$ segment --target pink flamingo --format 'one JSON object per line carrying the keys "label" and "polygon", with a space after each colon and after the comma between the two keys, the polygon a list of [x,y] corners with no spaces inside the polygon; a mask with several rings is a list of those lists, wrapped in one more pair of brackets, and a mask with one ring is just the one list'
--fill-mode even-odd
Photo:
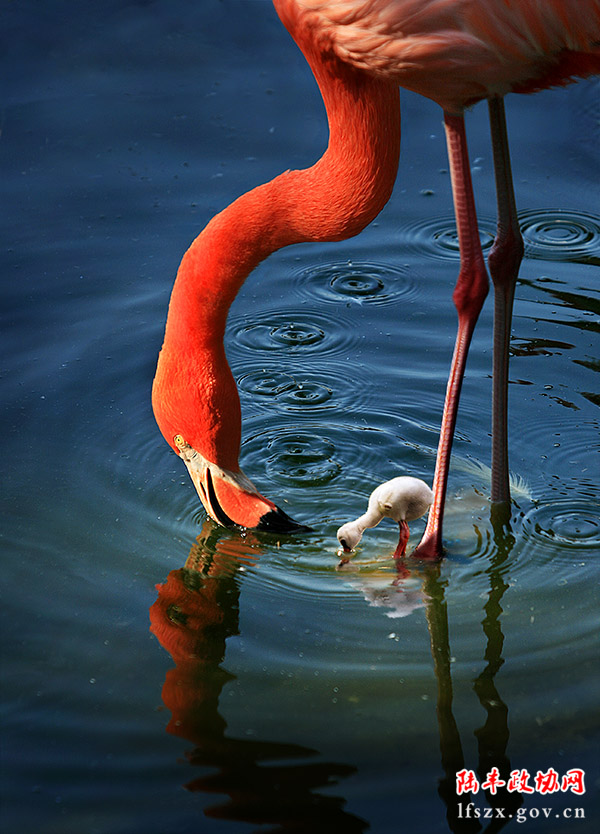
{"label": "pink flamingo", "polygon": [[208,514],[220,524],[279,531],[294,530],[300,527],[255,488],[239,467],[241,421],[239,397],[222,345],[227,314],[236,293],[254,267],[277,248],[304,241],[343,240],[358,233],[382,210],[393,188],[399,157],[400,129],[398,85],[434,99],[443,108],[461,260],[460,271],[453,297],[458,314],[458,333],[448,381],[433,484],[434,498],[425,532],[415,554],[425,559],[442,556],[442,523],[451,448],[464,369],[472,333],[489,286],[481,249],[469,169],[463,109],[485,98],[489,105],[498,199],[498,231],[488,262],[496,293],[493,374],[492,500],[502,507],[509,504],[506,420],[507,365],[512,299],[523,248],[514,202],[503,102],[506,92],[528,93],[600,72],[600,0],[485,0],[274,0],[276,11],[309,62],[327,109],[330,133],[329,146],[319,161],[308,170],[288,171],[242,196],[210,221],[184,255],[172,293],[162,349],[153,388],[153,408],[165,440],[185,462]]}

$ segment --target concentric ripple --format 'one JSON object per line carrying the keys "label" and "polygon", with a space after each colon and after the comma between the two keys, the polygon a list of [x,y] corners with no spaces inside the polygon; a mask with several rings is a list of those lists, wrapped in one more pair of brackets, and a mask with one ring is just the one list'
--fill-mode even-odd
{"label": "concentric ripple", "polygon": [[553,545],[559,548],[581,549],[585,550],[600,546],[600,510],[589,502],[574,498],[572,499],[559,499],[534,508],[523,518],[523,532],[526,537],[545,546]]}
{"label": "concentric ripple", "polygon": [[350,425],[305,423],[300,428],[295,424],[283,424],[263,417],[248,422],[246,426],[247,436],[243,444],[244,469],[248,472],[257,473],[263,470],[267,480],[284,486],[287,490],[297,488],[306,493],[305,487],[326,486],[345,468],[344,462],[351,457],[355,466],[367,465],[366,461],[378,454],[373,450],[376,444],[392,445],[393,440],[384,432],[369,432]]}
{"label": "concentric ripple", "polygon": [[[455,220],[453,215],[430,218],[405,226],[402,231],[403,240],[414,250],[422,254],[424,253],[441,260],[460,260],[460,255],[458,237]],[[495,234],[495,222],[485,218],[479,218],[479,226],[481,245],[484,252],[490,248],[493,242]]]}
{"label": "concentric ripple", "polygon": [[381,305],[391,303],[400,297],[410,296],[415,294],[418,285],[409,267],[393,267],[389,265],[370,262],[357,262],[347,261],[314,265],[298,273],[295,280],[296,287],[302,295],[317,298],[322,301],[334,303],[365,303]]}
{"label": "concentric ripple", "polygon": [[271,372],[261,369],[243,375],[239,380],[240,389],[259,396],[268,397],[277,401],[277,405],[283,410],[300,410],[304,412],[308,409],[326,406],[333,396],[333,389],[324,382],[319,381],[316,375],[311,379],[305,374],[298,376],[281,372]]}
{"label": "concentric ripple", "polygon": [[309,369],[295,365],[286,370],[261,363],[257,366],[251,366],[238,379],[239,390],[251,396],[254,405],[264,405],[281,412],[304,414],[321,414],[325,411],[334,410],[355,411],[361,407],[371,390],[370,381],[360,368],[354,367],[352,376],[328,364],[311,363]]}
{"label": "concentric ripple", "polygon": [[333,394],[332,389],[326,385],[316,380],[306,380],[298,382],[294,388],[284,392],[281,401],[290,410],[304,410],[312,408],[324,406],[331,398]]}
{"label": "concentric ripple", "polygon": [[566,488],[567,477],[572,476],[582,482],[587,479],[597,482],[598,456],[600,449],[599,434],[600,426],[598,420],[577,420],[577,414],[566,400],[560,397],[560,393],[549,387],[542,394],[554,401],[558,407],[546,412],[542,423],[531,421],[526,425],[521,427],[519,438],[514,442],[521,446],[540,451],[540,463],[536,474],[550,479],[555,489],[560,491]]}
{"label": "concentric ripple", "polygon": [[281,394],[287,392],[295,387],[296,383],[294,377],[287,373],[280,371],[261,368],[245,374],[238,378],[238,385],[241,390],[255,395],[272,398],[276,398]]}
{"label": "concentric ripple", "polygon": [[268,443],[266,452],[268,456],[266,466],[267,473],[273,480],[285,485],[322,486],[328,483],[340,473],[341,465],[335,458],[336,449],[334,443],[325,438],[308,433],[297,432],[275,438]]}
{"label": "concentric ripple", "polygon": [[520,225],[524,240],[526,257],[545,260],[557,260],[593,264],[600,264],[600,218],[583,212],[552,209],[538,210],[519,212]]}
{"label": "concentric ripple", "polygon": [[233,348],[241,346],[254,350],[267,351],[277,351],[284,354],[307,353],[319,353],[330,354],[347,348],[354,337],[355,331],[340,320],[339,316],[329,315],[325,313],[303,313],[296,310],[288,312],[269,312],[256,315],[249,321],[247,317],[231,317],[229,325],[229,339],[232,340]]}

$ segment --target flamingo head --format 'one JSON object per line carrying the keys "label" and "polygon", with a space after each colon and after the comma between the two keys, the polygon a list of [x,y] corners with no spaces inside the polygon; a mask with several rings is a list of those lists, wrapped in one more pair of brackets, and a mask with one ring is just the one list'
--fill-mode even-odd
{"label": "flamingo head", "polygon": [[198,494],[209,516],[219,524],[225,527],[243,527],[266,532],[279,533],[308,532],[311,528],[297,523],[271,501],[263,496],[241,469],[229,471],[209,462],[180,435],[174,435],[173,444],[179,456],[185,464]]}
{"label": "flamingo head", "polygon": [[221,526],[249,528],[277,533],[288,533],[311,530],[292,519],[272,502],[263,496],[239,467],[238,460],[241,438],[241,420],[239,399],[233,378],[224,357],[218,363],[212,355],[209,362],[201,351],[192,352],[189,346],[175,348],[166,341],[160,354],[152,392],[152,402],[156,421],[166,441],[185,464],[198,494],[209,516]]}
{"label": "flamingo head", "polygon": [[349,522],[341,526],[337,532],[337,537],[342,549],[343,553],[351,553],[356,547],[361,540],[363,531],[355,520],[354,522]]}

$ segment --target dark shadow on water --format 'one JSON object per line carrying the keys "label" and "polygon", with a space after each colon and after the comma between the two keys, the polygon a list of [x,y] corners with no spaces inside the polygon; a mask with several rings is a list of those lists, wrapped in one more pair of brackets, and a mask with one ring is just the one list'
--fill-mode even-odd
{"label": "dark shadow on water", "polygon": [[[472,687],[487,715],[485,724],[476,731],[479,755],[478,773],[481,783],[494,766],[498,769],[502,782],[509,783],[511,768],[507,753],[509,739],[508,708],[502,699],[495,683],[495,677],[504,662],[502,654],[504,641],[500,618],[503,611],[501,605],[502,597],[509,586],[505,579],[505,567],[516,540],[508,529],[495,534],[495,548],[490,558],[490,564],[486,571],[490,585],[487,602],[484,607],[485,616],[481,623],[487,640],[484,658],[487,664],[475,680]],[[522,794],[500,787],[495,794],[485,793],[490,807],[505,809],[506,815],[514,815],[523,802]],[[495,818],[486,830],[499,832],[508,822]]]}
{"label": "dark shadow on water", "polygon": [[166,731],[192,742],[195,748],[186,754],[189,764],[206,771],[185,785],[189,791],[225,796],[224,802],[205,808],[205,815],[212,818],[271,826],[269,832],[363,832],[369,827],[367,823],[344,810],[345,798],[318,793],[320,788],[329,788],[356,772],[356,767],[342,763],[311,760],[318,756],[318,751],[292,743],[233,738],[226,735],[227,725],[219,711],[219,699],[224,685],[236,678],[223,668],[227,638],[239,634],[240,566],[251,564],[258,552],[247,539],[229,537],[208,521],[192,549],[184,567],[170,572],[165,583],[157,586],[158,597],[150,610],[151,630],[174,660],[176,666],[167,672],[161,696],[172,716]]}
{"label": "dark shadow on water", "polygon": [[422,588],[426,599],[426,615],[437,687],[437,700],[436,709],[439,733],[442,770],[444,774],[438,785],[438,793],[446,808],[446,818],[451,832],[476,832],[481,830],[481,825],[475,820],[458,818],[459,809],[456,790],[456,773],[466,766],[458,727],[452,711],[453,693],[450,663],[451,661],[447,604],[445,598],[446,582],[440,578],[441,569],[439,563],[427,567]]}
{"label": "dark shadow on water", "polygon": [[[466,767],[459,729],[452,710],[453,699],[450,640],[446,594],[447,579],[442,578],[442,563],[410,567],[410,559],[397,562],[399,578],[418,572],[421,576],[427,622],[437,688],[436,709],[443,776],[438,783],[438,793],[446,808],[446,818],[450,831],[465,834],[481,831],[496,832],[505,827],[524,802],[520,793],[499,786],[494,792],[481,790],[478,796],[457,793],[457,773]],[[504,569],[515,542],[502,513],[494,533],[494,547],[486,573],[490,583],[482,624],[487,641],[484,659],[487,665],[473,682],[474,691],[487,716],[485,724],[475,732],[478,743],[478,762],[475,771],[482,785],[492,768],[497,768],[501,782],[509,783],[511,765],[506,752],[509,738],[508,710],[495,684],[495,677],[504,662],[502,655],[504,640],[500,620],[502,612],[501,599],[509,585],[504,579]],[[483,795],[493,815],[490,822],[485,822]],[[478,809],[467,812],[466,805],[473,801]]]}
{"label": "dark shadow on water", "polygon": [[[466,767],[459,730],[452,711],[453,697],[448,612],[445,596],[447,580],[441,578],[441,563],[424,567],[423,590],[426,601],[426,615],[437,687],[437,715],[443,776],[438,785],[438,793],[446,808],[446,818],[450,831],[465,834],[478,831],[497,832],[507,825],[523,802],[522,794],[500,787],[493,793],[485,790],[485,798],[493,814],[490,823],[479,822],[484,819],[481,798],[475,800],[479,810],[466,815],[466,805],[475,799],[469,794],[457,795],[457,773]],[[482,624],[487,640],[485,655],[486,666],[474,682],[473,689],[487,715],[486,723],[475,732],[478,742],[478,763],[476,769],[480,784],[484,784],[487,774],[496,767],[501,780],[508,784],[511,770],[511,765],[506,753],[509,739],[508,710],[495,685],[495,677],[503,663],[502,652],[504,639],[500,621],[502,597],[508,586],[504,579],[503,570],[515,542],[511,533],[504,528],[495,532],[495,547],[486,573],[490,581],[488,599],[484,607],[485,615]],[[400,564],[399,573],[406,569],[406,565]]]}

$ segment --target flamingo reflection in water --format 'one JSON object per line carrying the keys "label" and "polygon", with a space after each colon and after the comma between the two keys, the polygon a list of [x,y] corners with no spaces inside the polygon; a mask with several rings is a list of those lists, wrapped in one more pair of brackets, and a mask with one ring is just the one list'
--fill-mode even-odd
{"label": "flamingo reflection in water", "polygon": [[[277,830],[328,832],[338,831],[360,834],[368,828],[367,824],[344,808],[345,800],[332,794],[332,787],[356,772],[356,768],[348,764],[323,760],[315,749],[292,743],[233,737],[227,734],[227,724],[218,707],[222,689],[236,678],[222,667],[228,638],[239,634],[239,594],[243,570],[253,565],[260,551],[258,543],[251,535],[245,539],[233,537],[207,520],[183,568],[171,571],[165,583],[157,586],[158,598],[150,609],[151,630],[175,662],[175,667],[167,671],[162,693],[163,702],[172,714],[166,732],[192,742],[195,748],[186,754],[191,766],[214,769],[212,774],[193,779],[186,784],[187,790],[227,797],[222,803],[204,808],[206,816],[261,825],[281,825]],[[326,795],[318,792],[327,787]]]}
{"label": "flamingo reflection in water", "polygon": [[[206,521],[183,567],[170,572],[165,583],[157,586],[158,598],[150,609],[151,630],[171,656],[176,666],[168,670],[162,692],[163,701],[172,714],[166,732],[192,742],[194,748],[186,754],[192,767],[212,768],[212,773],[188,781],[187,790],[226,797],[222,803],[204,808],[208,817],[260,824],[279,824],[282,830],[364,832],[370,824],[346,810],[342,782],[358,771],[352,763],[325,761],[316,749],[301,744],[230,737],[219,704],[223,689],[236,678],[223,667],[228,639],[240,633],[239,604],[244,572],[257,562],[262,546],[250,535],[244,540]],[[437,686],[437,715],[443,776],[438,783],[438,793],[445,806],[449,831],[469,834],[483,828],[477,820],[457,819],[456,772],[466,766],[459,730],[454,718],[448,617],[442,564],[398,559],[398,579],[420,584]],[[478,773],[482,775],[494,765],[505,779],[510,770],[507,748],[509,739],[508,711],[493,681],[502,663],[501,599],[508,586],[502,575],[514,541],[509,535],[489,561],[490,589],[482,625],[487,639],[484,668],[474,682],[474,690],[488,718],[478,731]],[[487,797],[488,803],[514,811],[521,804],[521,796],[500,791]],[[389,730],[402,736],[403,728],[394,721]],[[501,830],[501,822],[489,830]],[[405,749],[400,737],[398,751]]]}

